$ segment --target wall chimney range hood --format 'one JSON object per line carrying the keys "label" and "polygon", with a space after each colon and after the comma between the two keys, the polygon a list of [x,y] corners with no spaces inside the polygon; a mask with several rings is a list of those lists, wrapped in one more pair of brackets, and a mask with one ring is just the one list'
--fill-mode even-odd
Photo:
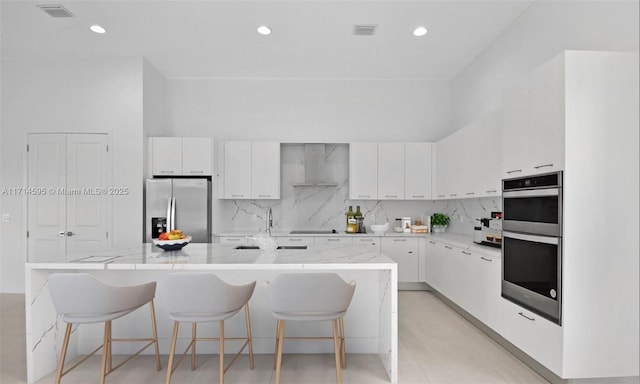
{"label": "wall chimney range hood", "polygon": [[293,187],[335,187],[339,185],[334,182],[328,181],[326,174],[325,144],[321,143],[304,143],[304,161],[305,181],[302,183],[294,183]]}

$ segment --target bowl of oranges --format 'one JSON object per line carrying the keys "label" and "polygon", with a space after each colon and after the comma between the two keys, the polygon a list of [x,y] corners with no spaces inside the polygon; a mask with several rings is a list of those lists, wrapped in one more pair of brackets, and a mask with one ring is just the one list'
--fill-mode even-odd
{"label": "bowl of oranges", "polygon": [[153,239],[154,245],[166,251],[173,251],[182,249],[185,246],[191,241],[191,237],[183,234],[181,230],[176,229],[168,232],[164,232],[159,235],[158,239]]}

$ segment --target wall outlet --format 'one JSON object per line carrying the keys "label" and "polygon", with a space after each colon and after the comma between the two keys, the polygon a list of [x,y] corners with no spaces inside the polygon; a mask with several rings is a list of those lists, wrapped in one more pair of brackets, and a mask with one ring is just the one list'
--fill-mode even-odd
{"label": "wall outlet", "polygon": [[251,220],[254,222],[258,221],[257,220],[257,214],[253,214],[251,217]]}
{"label": "wall outlet", "polygon": [[464,223],[464,216],[460,215],[459,214],[459,219],[460,223]]}
{"label": "wall outlet", "polygon": [[2,214],[2,222],[7,223],[9,223],[11,220],[10,214]]}
{"label": "wall outlet", "polygon": [[371,213],[368,215],[371,221],[371,222],[375,222],[376,218],[376,215],[373,213]]}

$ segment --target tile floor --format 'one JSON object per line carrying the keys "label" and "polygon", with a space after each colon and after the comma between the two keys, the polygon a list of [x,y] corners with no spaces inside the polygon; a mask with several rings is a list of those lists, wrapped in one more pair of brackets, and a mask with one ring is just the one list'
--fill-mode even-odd
{"label": "tile floor", "polygon": [[[533,371],[430,293],[425,291],[400,291],[399,296],[399,382],[415,384],[458,383],[462,384],[525,383],[548,383]],[[0,294],[0,384],[15,384],[26,383],[24,320],[24,294]],[[281,383],[334,383],[333,355],[286,355],[283,361]],[[107,383],[131,384],[164,383],[167,356],[163,357],[163,371],[156,371],[152,356],[142,356],[136,358],[107,377]],[[376,355],[348,354],[348,367],[343,372],[343,383],[366,384],[388,383],[387,377]],[[225,383],[274,383],[273,355],[255,355],[255,371],[248,370],[248,358],[244,355],[231,367],[225,376]],[[197,358],[197,370],[191,371],[188,363],[183,362],[174,375],[171,383],[217,383],[217,355],[204,355]],[[62,384],[97,383],[100,359],[97,355],[63,378]],[[41,379],[37,384],[54,383],[54,374]]]}

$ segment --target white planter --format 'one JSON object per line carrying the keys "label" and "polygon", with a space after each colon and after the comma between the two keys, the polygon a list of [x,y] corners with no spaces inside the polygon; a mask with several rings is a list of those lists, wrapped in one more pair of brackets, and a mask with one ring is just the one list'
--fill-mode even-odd
{"label": "white planter", "polygon": [[432,228],[432,232],[437,233],[444,233],[447,226],[433,225]]}

